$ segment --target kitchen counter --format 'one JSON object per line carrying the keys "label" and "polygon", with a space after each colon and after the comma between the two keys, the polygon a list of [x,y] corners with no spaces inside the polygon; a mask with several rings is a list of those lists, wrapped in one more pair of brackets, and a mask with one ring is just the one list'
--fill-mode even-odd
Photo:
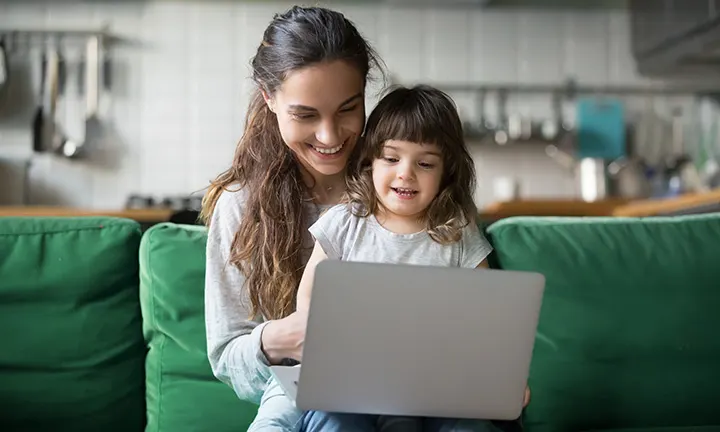
{"label": "kitchen counter", "polygon": [[662,215],[682,213],[692,213],[715,212],[720,204],[720,189],[716,189],[702,193],[683,195],[675,198],[663,199],[651,199],[634,201],[618,207],[614,209],[613,216],[624,217],[657,216]]}
{"label": "kitchen counter", "polygon": [[[704,193],[692,194],[666,199],[629,200],[613,199],[591,202],[585,202],[578,200],[561,200],[555,199],[523,200],[493,203],[480,210],[480,217],[488,221],[492,221],[513,216],[573,216],[577,217],[592,216],[641,217],[654,216],[677,213],[687,213],[720,210],[720,188]],[[146,224],[151,224],[168,221],[175,211],[163,208],[106,210],[92,210],[64,207],[42,206],[0,206],[0,217],[20,216],[31,217],[46,216],[51,217],[98,216],[109,216],[127,218]]]}
{"label": "kitchen counter", "polygon": [[480,217],[487,220],[495,220],[507,217],[516,216],[611,216],[618,207],[628,204],[630,200],[605,200],[594,202],[586,202],[579,200],[543,200],[540,199],[536,200],[523,200],[493,203],[480,210]]}
{"label": "kitchen counter", "polygon": [[110,210],[90,210],[66,207],[48,206],[0,206],[0,217],[70,217],[93,216],[105,216],[126,218],[135,220],[142,223],[153,223],[164,222],[169,220],[174,211],[170,209],[161,208],[153,209],[132,209]]}
{"label": "kitchen counter", "polygon": [[603,216],[626,217],[645,217],[686,213],[698,213],[714,211],[720,211],[720,188],[705,193],[689,194],[673,198],[634,200],[613,199],[594,202],[585,202],[577,200],[523,200],[493,203],[480,210],[480,217],[490,221],[513,216]]}

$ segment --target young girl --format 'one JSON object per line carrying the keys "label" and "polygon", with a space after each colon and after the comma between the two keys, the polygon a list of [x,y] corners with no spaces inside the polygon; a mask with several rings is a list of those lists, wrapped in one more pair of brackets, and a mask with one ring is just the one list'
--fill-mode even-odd
{"label": "young girl", "polygon": [[397,88],[386,95],[372,112],[367,122],[365,144],[358,146],[350,161],[345,202],[329,209],[309,228],[316,242],[300,283],[297,301],[297,309],[308,309],[315,266],[323,259],[461,267],[477,267],[486,265],[485,257],[493,250],[478,228],[476,222],[477,209],[472,196],[475,186],[474,162],[465,145],[461,123],[453,102],[445,93],[431,87],[422,85],[411,88]]}
{"label": "young girl", "polygon": [[[474,203],[475,177],[474,163],[464,142],[462,126],[454,104],[446,94],[429,86],[420,85],[412,88],[396,88],[381,100],[368,119],[364,146],[359,144],[351,157],[347,183],[347,195],[343,203],[330,208],[309,228],[316,242],[301,280],[297,296],[297,310],[308,310],[315,268],[323,259],[475,268],[487,266],[486,259],[492,248],[478,228],[476,221],[477,209]],[[423,430],[423,419],[395,417],[382,422],[393,427],[379,430]],[[493,422],[477,421],[463,430],[489,431],[498,430]]]}

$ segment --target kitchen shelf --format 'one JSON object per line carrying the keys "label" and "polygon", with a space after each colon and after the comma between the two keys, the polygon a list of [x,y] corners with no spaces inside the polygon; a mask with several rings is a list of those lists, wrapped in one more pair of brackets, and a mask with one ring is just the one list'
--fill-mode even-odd
{"label": "kitchen shelf", "polygon": [[568,97],[573,97],[577,95],[597,95],[606,94],[650,96],[663,96],[697,94],[714,94],[719,92],[717,83],[682,84],[644,85],[639,86],[621,85],[611,85],[605,86],[577,84],[571,81],[566,83],[548,84],[478,83],[433,83],[434,86],[446,92],[492,92],[542,94],[564,94]]}

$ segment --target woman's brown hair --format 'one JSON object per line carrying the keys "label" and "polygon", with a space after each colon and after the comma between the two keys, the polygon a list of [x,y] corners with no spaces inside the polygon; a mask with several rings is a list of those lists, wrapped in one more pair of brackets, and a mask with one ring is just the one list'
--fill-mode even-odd
{"label": "woman's brown hair", "polygon": [[423,144],[436,144],[441,150],[443,161],[443,173],[438,194],[433,200],[424,215],[427,230],[432,239],[444,245],[460,240],[463,228],[477,220],[477,209],[473,198],[476,182],[476,176],[474,162],[465,143],[462,124],[453,101],[446,93],[426,85],[410,87],[394,87],[380,101],[370,115],[366,124],[364,145],[356,147],[350,160],[347,184],[347,200],[357,216],[366,217],[377,212],[380,204],[374,189],[372,177],[372,162],[382,155],[384,145],[389,140],[397,140]]}
{"label": "woman's brown hair", "polygon": [[263,35],[263,39],[252,61],[252,77],[257,87],[249,105],[244,132],[236,148],[232,166],[213,181],[203,200],[201,218],[208,223],[221,193],[232,187],[243,189],[246,195],[242,221],[232,243],[229,262],[244,273],[250,314],[253,318],[277,319],[287,316],[294,310],[296,292],[304,267],[302,252],[307,223],[304,205],[309,199],[308,188],[303,181],[298,161],[282,139],[275,114],[268,108],[261,91],[271,97],[291,72],[319,63],[341,60],[357,68],[367,80],[372,65],[380,66],[375,53],[353,24],[340,13],[324,8],[295,6],[285,13],[275,15]]}

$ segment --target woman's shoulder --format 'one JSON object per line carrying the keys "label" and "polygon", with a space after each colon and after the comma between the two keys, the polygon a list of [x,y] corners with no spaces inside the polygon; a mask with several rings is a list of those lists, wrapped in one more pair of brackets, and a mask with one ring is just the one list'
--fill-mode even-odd
{"label": "woman's shoulder", "polygon": [[246,188],[243,188],[239,186],[229,186],[221,191],[217,199],[215,206],[215,211],[223,213],[238,214],[238,215],[242,213],[242,209],[245,207],[249,194]]}
{"label": "woman's shoulder", "polygon": [[247,192],[244,188],[236,187],[229,187],[222,190],[219,194],[212,210],[210,227],[219,225],[226,226],[230,229],[235,229],[240,222],[244,213],[246,203],[248,196]]}
{"label": "woman's shoulder", "polygon": [[249,195],[247,189],[239,186],[229,186],[222,190],[218,198],[217,205],[220,206],[243,206],[247,200]]}

